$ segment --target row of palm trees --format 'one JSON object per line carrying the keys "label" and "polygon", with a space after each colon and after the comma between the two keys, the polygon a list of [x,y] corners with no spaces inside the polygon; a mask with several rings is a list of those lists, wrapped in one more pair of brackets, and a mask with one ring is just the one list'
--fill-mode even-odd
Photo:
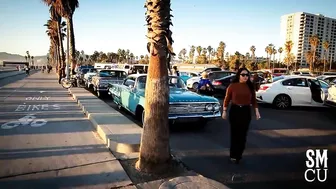
{"label": "row of palm trees", "polygon": [[[131,63],[138,62],[142,60],[149,60],[149,56],[148,55],[144,55],[136,56],[128,49],[127,50],[123,49],[118,49],[117,53],[111,52],[105,53],[101,51],[102,52],[94,51],[94,53],[87,59],[85,60],[89,62],[89,64],[96,62],[101,62],[120,63]],[[141,63],[145,63],[147,62],[143,62]]]}
{"label": "row of palm trees", "polygon": [[[75,37],[74,33],[73,22],[73,15],[76,9],[79,5],[78,0],[42,0],[49,8],[50,17],[45,25],[47,28],[46,32],[50,39],[49,60],[52,60],[55,65],[56,63],[58,72],[59,78],[65,77],[65,59],[70,63],[72,70],[74,70],[76,63]],[[67,54],[66,52],[67,57],[66,58],[63,45],[63,41],[66,36],[67,38]]]}
{"label": "row of palm trees", "polygon": [[34,56],[31,56],[29,51],[26,51],[25,59],[27,63],[28,61],[29,65],[32,65],[33,67],[34,63]]}
{"label": "row of palm trees", "polygon": [[[153,173],[158,172],[163,172],[167,170],[172,158],[169,145],[169,126],[168,122],[169,100],[168,72],[170,57],[174,55],[172,47],[173,40],[170,25],[172,25],[171,16],[171,0],[146,0],[145,6],[146,10],[145,19],[147,23],[147,29],[149,60],[149,65],[147,77],[147,81],[145,94],[153,94],[151,95],[146,95],[145,101],[143,131],[141,139],[139,159],[136,164],[136,168],[141,171]],[[58,59],[60,65],[64,65],[62,41],[64,36],[62,32],[61,17],[65,18],[67,22],[67,35],[70,47],[69,57],[73,67],[75,63],[75,45],[72,21],[72,16],[75,10],[78,6],[78,0],[43,0],[51,8],[51,18],[57,26],[53,34],[49,36],[51,45],[54,49],[50,52],[57,52],[54,54],[50,53],[53,57]],[[286,58],[283,61],[292,63],[294,60],[291,51],[293,44],[291,41],[287,41],[285,45]],[[225,43],[220,43],[215,54],[221,62],[224,60]],[[256,48],[251,47],[252,57],[255,58],[255,52]],[[201,51],[194,47],[190,52],[192,57],[196,50]],[[313,48],[314,58],[315,59],[316,48]],[[310,45],[317,47],[316,43]],[[181,53],[184,57],[186,52]],[[273,50],[271,55],[275,56]],[[208,57],[212,56],[210,52]]]}
{"label": "row of palm trees", "polygon": [[[214,60],[219,60],[220,63],[225,64],[220,60],[224,60],[223,57],[225,51],[225,47],[226,47],[225,43],[221,41],[219,46],[217,50],[209,46],[206,48],[200,46],[194,47],[196,46],[191,46],[187,57],[187,51],[184,47],[178,54],[178,58],[184,62],[189,63],[193,63],[195,56],[195,51],[197,52],[197,56],[196,63],[210,63]],[[288,69],[294,63],[294,69],[297,70],[297,63],[295,60],[295,55],[291,52],[294,44],[292,41],[286,41],[283,47],[276,48],[274,44],[270,44],[265,47],[265,51],[267,56],[268,68],[275,67],[276,59],[276,54],[279,53],[278,63],[284,62]],[[306,60],[310,67],[310,71],[314,70],[314,66],[316,65],[317,59],[317,55],[316,50],[320,43],[320,39],[319,39],[318,35],[312,35],[309,39],[309,43],[312,49],[306,52],[305,53]],[[326,63],[329,57],[328,56],[329,46],[330,46],[328,41],[323,41],[322,46],[325,52],[323,58],[324,66],[323,70],[326,71]],[[242,55],[239,53],[240,57],[244,56],[242,57],[249,59],[253,62],[255,62],[255,57],[256,48],[253,44],[249,49],[251,53],[247,52],[246,55]],[[228,51],[225,56],[226,60],[231,59]],[[285,51],[286,55],[282,61],[281,59],[282,55]],[[237,56],[237,51],[236,53],[231,56]],[[271,66],[271,62],[273,62],[273,66]],[[331,63],[329,68],[331,70]],[[206,61],[206,56],[208,58]]]}
{"label": "row of palm trees", "polygon": [[223,41],[220,41],[218,46],[217,49],[216,49],[209,45],[208,47],[197,46],[197,47],[193,45],[190,48],[188,56],[187,55],[187,51],[184,47],[178,54],[178,59],[182,60],[184,62],[190,63],[194,63],[195,53],[196,52],[197,52],[197,56],[196,63],[200,63],[203,64],[208,63],[213,59],[219,60],[220,61],[224,60],[224,56],[226,45]]}
{"label": "row of palm trees", "polygon": [[[146,95],[145,106],[146,111],[144,115],[143,133],[141,139],[139,159],[135,167],[140,171],[152,173],[166,171],[170,164],[171,156],[169,145],[169,134],[168,113],[169,105],[168,101],[169,93],[169,88],[167,84],[168,72],[167,67],[172,56],[175,55],[172,48],[173,41],[170,26],[172,24],[171,17],[171,0],[146,0],[145,6],[146,10],[147,33],[148,41],[147,45],[149,56],[149,64],[147,80],[155,82],[147,82],[146,89],[146,94],[155,94],[153,95]],[[47,34],[50,40],[49,58],[57,65],[59,77],[64,77],[65,55],[62,41],[67,36],[67,60],[71,63],[71,67],[74,68],[76,64],[75,35],[73,25],[73,15],[79,4],[78,0],[41,0],[49,7],[50,17],[46,25],[47,29]]]}

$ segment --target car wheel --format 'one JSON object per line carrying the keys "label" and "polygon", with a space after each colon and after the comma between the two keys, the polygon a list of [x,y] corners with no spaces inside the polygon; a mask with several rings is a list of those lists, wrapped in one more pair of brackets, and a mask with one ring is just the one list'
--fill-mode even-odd
{"label": "car wheel", "polygon": [[143,110],[142,113],[141,117],[141,121],[142,127],[144,125],[145,117],[145,110]]}
{"label": "car wheel", "polygon": [[197,90],[198,84],[197,82],[193,84],[192,87],[194,90]]}
{"label": "car wheel", "polygon": [[291,100],[289,96],[285,95],[279,95],[274,99],[273,103],[276,108],[283,109],[289,108],[291,105]]}

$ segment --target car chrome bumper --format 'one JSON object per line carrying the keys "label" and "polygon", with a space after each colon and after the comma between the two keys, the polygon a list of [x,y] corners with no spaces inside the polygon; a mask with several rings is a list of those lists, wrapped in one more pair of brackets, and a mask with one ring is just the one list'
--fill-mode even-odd
{"label": "car chrome bumper", "polygon": [[104,92],[108,92],[108,89],[106,88],[97,88],[97,91]]}
{"label": "car chrome bumper", "polygon": [[171,120],[178,120],[182,119],[186,120],[191,119],[211,119],[221,117],[221,112],[219,111],[217,112],[212,114],[204,115],[199,114],[201,115],[173,115],[168,117],[170,121]]}

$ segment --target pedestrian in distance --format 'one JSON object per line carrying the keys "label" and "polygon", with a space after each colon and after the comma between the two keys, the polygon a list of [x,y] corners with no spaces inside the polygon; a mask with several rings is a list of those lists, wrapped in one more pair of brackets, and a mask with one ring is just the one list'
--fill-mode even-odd
{"label": "pedestrian in distance", "polygon": [[[175,76],[179,77],[180,75],[179,71],[178,70],[177,66],[173,66],[173,68],[172,75]],[[178,81],[177,79],[173,78],[171,82],[176,84]]]}
{"label": "pedestrian in distance", "polygon": [[250,72],[245,68],[240,68],[237,72],[235,77],[232,82],[227,89],[226,94],[223,105],[223,109],[222,118],[227,120],[227,111],[229,103],[231,102],[231,106],[229,111],[229,115],[228,117],[230,125],[230,138],[231,136],[230,145],[230,158],[231,162],[238,164],[241,159],[242,159],[242,155],[245,149],[246,140],[249,127],[251,120],[251,104],[255,111],[256,118],[258,121],[261,117],[258,109],[255,90],[253,84],[250,79]]}
{"label": "pedestrian in distance", "polygon": [[28,77],[30,69],[29,66],[26,66],[25,69],[26,74]]}

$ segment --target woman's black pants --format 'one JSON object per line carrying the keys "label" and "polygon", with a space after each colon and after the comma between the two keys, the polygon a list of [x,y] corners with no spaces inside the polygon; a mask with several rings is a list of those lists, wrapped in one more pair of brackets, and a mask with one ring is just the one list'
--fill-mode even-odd
{"label": "woman's black pants", "polygon": [[230,157],[239,160],[242,158],[243,150],[244,152],[246,142],[247,134],[250,122],[251,122],[251,106],[241,106],[233,104],[232,104],[229,112],[230,132],[231,138],[230,153]]}

